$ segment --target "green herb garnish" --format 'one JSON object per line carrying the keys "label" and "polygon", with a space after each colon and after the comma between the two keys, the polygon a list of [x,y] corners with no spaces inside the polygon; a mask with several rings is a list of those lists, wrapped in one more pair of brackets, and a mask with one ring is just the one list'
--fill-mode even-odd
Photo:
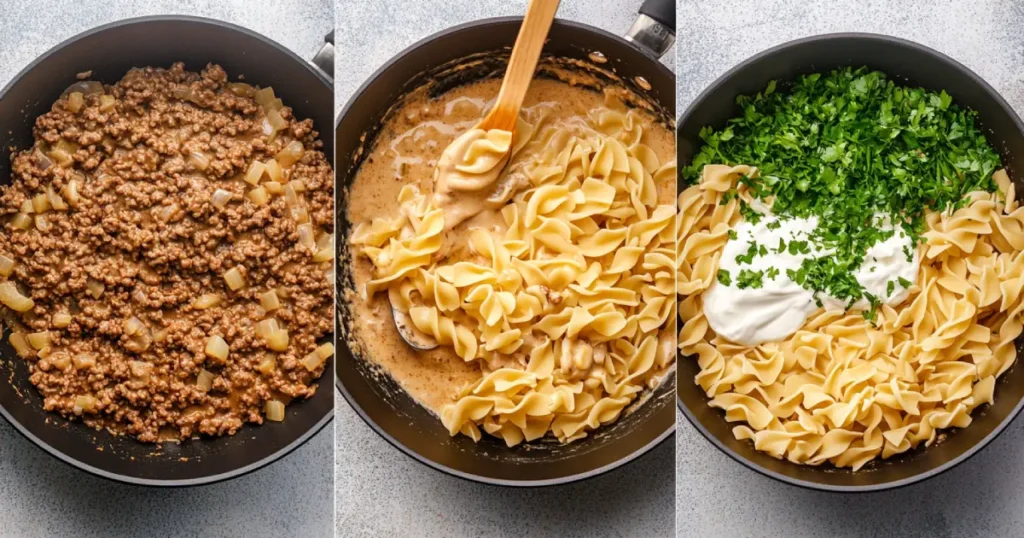
{"label": "green herb garnish", "polygon": [[731,278],[730,273],[726,270],[720,269],[717,274],[717,278],[720,283],[728,287],[731,283]]}

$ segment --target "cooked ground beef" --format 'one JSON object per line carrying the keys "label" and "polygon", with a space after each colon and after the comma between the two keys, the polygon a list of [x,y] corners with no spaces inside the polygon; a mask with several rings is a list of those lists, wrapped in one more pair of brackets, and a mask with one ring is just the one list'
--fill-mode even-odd
{"label": "cooked ground beef", "polygon": [[[10,277],[35,304],[28,312],[16,316],[8,309],[4,317],[21,333],[49,332],[50,344],[22,352],[48,410],[148,442],[234,434],[245,422],[262,423],[267,401],[311,397],[324,365],[313,360],[312,371],[302,362],[332,330],[333,284],[325,275],[332,262],[314,261],[313,252],[333,239],[333,173],[311,121],[293,118],[291,109],[242,83],[230,83],[223,68],[210,64],[200,75],[177,63],[169,69],[135,68],[114,86],[78,83],[34,124],[35,147],[14,155],[12,181],[0,194],[0,253],[17,262]],[[246,194],[255,187],[244,180],[251,163],[271,161],[291,141],[302,142],[301,159],[285,169],[282,183],[293,180],[307,218],[279,188],[266,205],[257,205]],[[272,317],[290,337],[284,352],[271,351],[265,338],[256,336],[255,323]],[[46,193],[67,209],[32,213],[28,231],[15,226],[26,201]],[[217,361],[205,352],[209,337],[220,335],[231,349],[226,362]],[[309,219],[320,247],[300,243],[299,221]],[[234,292],[226,285],[224,272],[239,267],[246,285]],[[260,295],[275,289],[282,305],[268,313],[262,309]],[[202,294],[218,294],[223,301],[203,310],[192,305]],[[234,194],[225,207],[219,208],[210,201],[218,188]],[[287,126],[269,135],[268,116]],[[209,388],[197,379],[203,369],[214,375]],[[67,190],[72,183],[80,199]],[[271,181],[265,172],[260,184]]]}

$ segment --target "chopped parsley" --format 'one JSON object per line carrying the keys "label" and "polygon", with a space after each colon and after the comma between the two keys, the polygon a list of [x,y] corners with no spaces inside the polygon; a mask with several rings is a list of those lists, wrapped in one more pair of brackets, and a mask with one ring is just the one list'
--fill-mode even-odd
{"label": "chopped parsley", "polygon": [[[818,218],[818,227],[806,240],[779,245],[793,254],[809,254],[811,246],[830,255],[804,261],[798,270],[788,270],[792,279],[807,289],[825,293],[851,304],[867,295],[853,275],[863,262],[866,249],[895,232],[880,228],[875,215],[885,215],[917,245],[927,209],[939,211],[963,207],[967,192],[997,190],[991,176],[1002,164],[977,124],[975,112],[955,105],[947,93],[897,85],[883,74],[863,67],[802,76],[783,91],[773,82],[759,94],[737,97],[740,113],[719,131],[707,126],[699,133],[705,144],[681,174],[686,183],[696,183],[705,164],[746,164],[758,167],[760,176],[740,179],[756,198],[773,197],[772,212],[781,217]],[[755,225],[763,216],[741,199],[739,210],[744,219]],[[761,284],[751,273],[737,278],[749,287]],[[734,199],[737,193],[727,192],[722,201]],[[913,247],[903,251],[912,261]],[[870,315],[878,308],[875,298]]]}
{"label": "chopped parsley", "polygon": [[753,258],[758,255],[759,251],[757,243],[750,243],[747,251],[745,254],[737,255],[735,258],[737,264],[750,264],[753,262]]}
{"label": "chopped parsley", "polygon": [[911,281],[908,280],[902,277],[898,277],[898,281],[901,286],[905,289],[909,289],[912,285]]}
{"label": "chopped parsley", "polygon": [[738,233],[734,230],[730,229],[729,231],[728,229],[728,237],[733,240],[737,239],[738,237]]}
{"label": "chopped parsley", "polygon": [[757,289],[763,287],[763,272],[744,269],[740,271],[737,280],[737,287],[741,289],[752,288]]}
{"label": "chopped parsley", "polygon": [[768,279],[772,280],[777,276],[779,275],[780,271],[775,267],[771,267],[765,271],[765,275]]}
{"label": "chopped parsley", "polygon": [[893,281],[888,281],[887,284],[887,297],[892,295],[894,291],[895,287],[895,282]]}
{"label": "chopped parsley", "polygon": [[731,278],[730,273],[726,270],[720,269],[717,274],[717,278],[720,283],[728,287],[731,283]]}

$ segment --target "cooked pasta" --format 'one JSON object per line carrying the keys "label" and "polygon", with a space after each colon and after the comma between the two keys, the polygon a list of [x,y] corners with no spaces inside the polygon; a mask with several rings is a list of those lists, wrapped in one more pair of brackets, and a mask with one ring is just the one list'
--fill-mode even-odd
{"label": "cooked pasta", "polygon": [[[993,401],[996,381],[1016,360],[1014,341],[1022,332],[1024,272],[1024,210],[1018,206],[1013,185],[1003,170],[993,175],[1000,192],[973,191],[959,210],[926,213],[927,229],[918,248],[921,264],[917,281],[909,290],[909,297],[897,306],[881,305],[873,323],[857,312],[819,308],[798,331],[785,339],[746,347],[717,336],[704,317],[702,297],[714,283],[721,253],[731,230],[741,221],[740,203],[754,200],[742,177],[756,177],[757,169],[749,166],[706,165],[699,183],[686,188],[678,197],[677,287],[682,325],[677,338],[681,352],[697,361],[701,370],[694,380],[707,394],[711,406],[723,410],[737,439],[752,441],[756,450],[800,464],[858,468],[877,458],[887,458],[939,440],[944,428],[969,426],[973,409]],[[738,195],[727,199],[724,194],[733,189]]]}
{"label": "cooked pasta", "polygon": [[[547,106],[526,110],[513,138],[506,132],[471,132],[456,140],[466,150],[459,162],[440,161],[431,190],[409,183],[400,190],[398,216],[360,224],[350,237],[353,247],[373,263],[373,275],[362,291],[367,298],[386,292],[393,309],[406,314],[414,329],[452,351],[463,361],[479,365],[479,378],[460,389],[438,414],[451,435],[462,433],[479,441],[483,432],[502,438],[509,447],[550,434],[567,444],[617,419],[646,389],[657,386],[675,360],[675,226],[675,209],[660,191],[670,189],[676,176],[675,159],[664,159],[644,142],[643,122],[637,112],[608,105],[569,120],[554,120]],[[497,180],[478,181],[503,163],[498,157],[511,148],[511,158]],[[459,225],[467,244],[456,244],[446,233]],[[490,212],[494,216],[481,221],[473,217]]]}

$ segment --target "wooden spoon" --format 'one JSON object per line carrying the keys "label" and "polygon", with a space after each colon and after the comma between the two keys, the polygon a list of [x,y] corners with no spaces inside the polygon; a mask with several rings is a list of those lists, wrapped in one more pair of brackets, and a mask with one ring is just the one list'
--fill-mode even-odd
{"label": "wooden spoon", "polygon": [[[473,128],[466,132],[498,130],[514,133],[520,110],[533,77],[542,50],[559,4],[559,0],[531,0],[515,42],[496,102],[486,116]],[[405,314],[392,308],[394,322],[400,335],[407,344],[418,350],[429,350],[437,347],[438,343],[428,336],[416,331]],[[459,160],[461,156],[451,156],[451,150],[461,151],[460,139],[456,139],[442,154],[439,163]],[[491,171],[495,180],[510,157],[507,153]]]}

